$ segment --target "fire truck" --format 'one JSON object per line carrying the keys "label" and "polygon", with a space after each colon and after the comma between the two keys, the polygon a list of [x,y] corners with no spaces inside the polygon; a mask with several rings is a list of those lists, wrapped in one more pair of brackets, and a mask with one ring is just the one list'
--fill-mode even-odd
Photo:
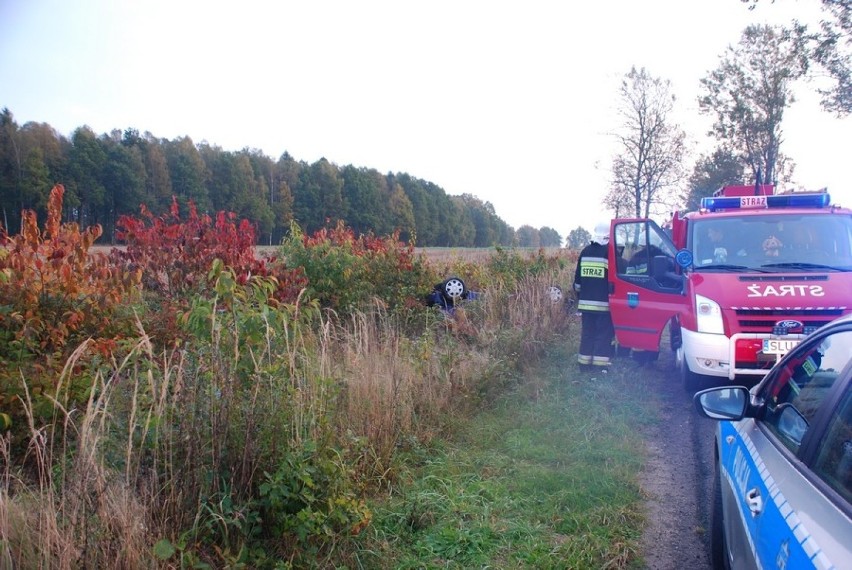
{"label": "fire truck", "polygon": [[657,356],[666,329],[680,379],[685,389],[694,391],[707,376],[748,383],[758,381],[776,361],[811,332],[839,316],[852,311],[852,210],[833,205],[827,191],[776,193],[773,185],[760,184],[724,187],[702,201],[699,210],[675,215],[663,228],[647,218],[612,219],[609,253],[610,308],[618,344],[643,359]]}

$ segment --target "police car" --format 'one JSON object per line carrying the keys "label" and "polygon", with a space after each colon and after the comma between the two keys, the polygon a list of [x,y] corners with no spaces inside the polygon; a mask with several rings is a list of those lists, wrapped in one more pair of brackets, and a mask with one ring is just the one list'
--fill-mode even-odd
{"label": "police car", "polygon": [[711,555],[716,568],[774,568],[795,570],[805,568],[852,568],[852,385],[852,315],[844,316],[813,332],[779,360],[766,377],[750,390],[741,386],[724,386],[697,392],[693,398],[700,415],[719,421],[715,442],[715,464],[711,517]]}

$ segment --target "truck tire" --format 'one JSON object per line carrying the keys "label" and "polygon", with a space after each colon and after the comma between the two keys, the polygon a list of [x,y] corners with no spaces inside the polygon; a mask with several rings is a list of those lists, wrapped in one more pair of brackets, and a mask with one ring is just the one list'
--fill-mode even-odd
{"label": "truck tire", "polygon": [[677,350],[676,362],[681,383],[685,391],[689,393],[694,393],[700,388],[704,378],[704,376],[691,371],[686,363],[683,349],[682,347]]}

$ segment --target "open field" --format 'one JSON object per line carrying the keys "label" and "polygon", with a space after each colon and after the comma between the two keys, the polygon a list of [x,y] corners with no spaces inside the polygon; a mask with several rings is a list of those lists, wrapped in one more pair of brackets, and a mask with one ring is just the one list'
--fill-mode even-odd
{"label": "open field", "polygon": [[[457,260],[471,262],[477,262],[487,259],[497,251],[494,247],[483,248],[463,247],[427,247],[423,248],[414,248],[417,253],[426,257],[431,262],[448,262]],[[258,257],[268,257],[275,254],[279,246],[255,246]],[[96,245],[90,249],[94,252],[108,253],[113,248],[120,249],[124,246]],[[546,255],[556,255],[561,252],[566,253],[570,251],[564,248],[542,248]],[[540,248],[525,248],[517,247],[510,250],[524,254],[535,254]]]}

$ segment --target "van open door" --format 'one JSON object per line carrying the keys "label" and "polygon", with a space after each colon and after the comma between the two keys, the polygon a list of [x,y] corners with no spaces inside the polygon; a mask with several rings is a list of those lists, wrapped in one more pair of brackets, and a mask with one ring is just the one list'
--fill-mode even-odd
{"label": "van open door", "polygon": [[662,332],[668,322],[687,307],[687,299],[685,295],[685,280],[682,270],[675,262],[677,251],[669,236],[653,221],[646,219],[617,219],[612,221],[608,259],[610,289],[609,304],[616,337],[620,346],[647,351],[658,351]]}

